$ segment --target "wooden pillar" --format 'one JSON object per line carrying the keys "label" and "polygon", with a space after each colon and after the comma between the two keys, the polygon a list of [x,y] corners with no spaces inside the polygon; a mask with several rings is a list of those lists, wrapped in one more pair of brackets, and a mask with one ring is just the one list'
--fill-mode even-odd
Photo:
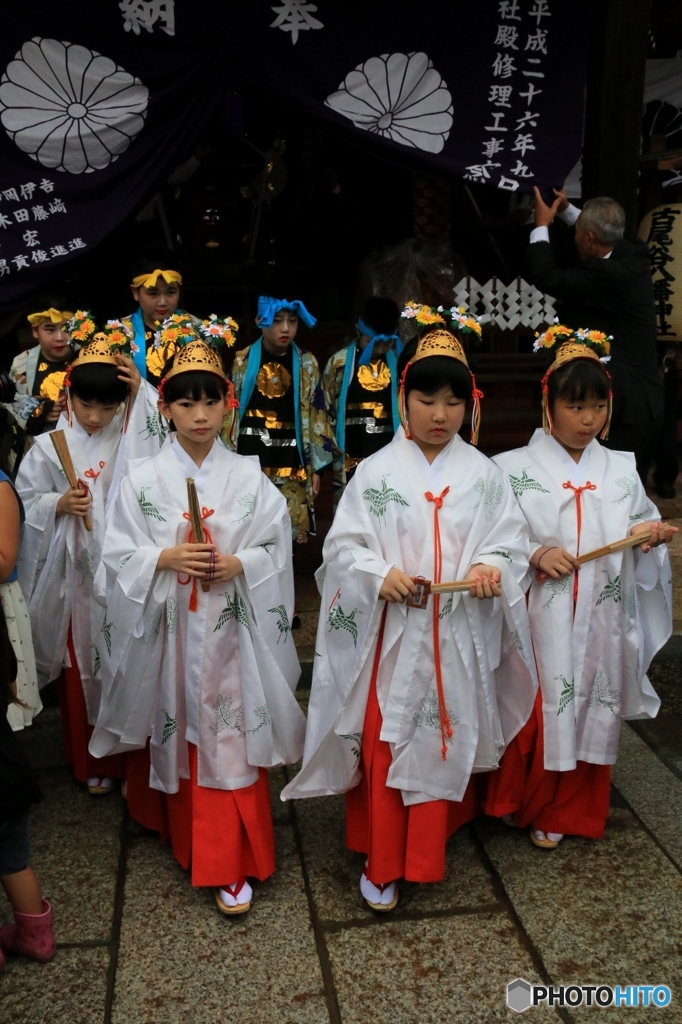
{"label": "wooden pillar", "polygon": [[603,195],[615,198],[625,209],[628,234],[634,234],[636,230],[642,115],[650,5],[648,0],[593,0],[594,6],[587,81],[583,163],[583,199]]}

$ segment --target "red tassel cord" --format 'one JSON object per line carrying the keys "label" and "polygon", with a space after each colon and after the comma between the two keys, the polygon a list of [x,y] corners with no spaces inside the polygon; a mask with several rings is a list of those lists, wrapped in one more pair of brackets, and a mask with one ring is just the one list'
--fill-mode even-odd
{"label": "red tassel cord", "polygon": [[[432,594],[433,636],[435,669],[442,745],[441,750],[442,759],[446,761],[447,753],[447,740],[453,736],[453,730],[445,702],[442,678],[442,670],[440,654],[440,635],[439,631],[440,617],[440,594]],[[424,493],[427,501],[434,503],[434,554],[433,583],[440,583],[442,570],[442,549],[438,513],[443,504],[443,500],[448,493],[450,488],[446,487],[439,496],[435,496],[429,491]]]}

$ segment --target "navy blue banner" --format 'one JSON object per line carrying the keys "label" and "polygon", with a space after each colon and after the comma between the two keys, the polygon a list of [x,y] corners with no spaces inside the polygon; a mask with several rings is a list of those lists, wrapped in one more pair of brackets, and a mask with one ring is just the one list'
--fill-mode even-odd
{"label": "navy blue banner", "polygon": [[211,0],[125,0],[85,5],[79,0],[32,0],[31,5],[12,5],[4,14],[0,53],[0,309],[10,309],[22,296],[46,282],[63,263],[95,246],[155,189],[190,151],[208,117],[222,99],[228,76],[238,75],[346,129],[393,158],[511,191],[560,185],[580,154],[589,23],[588,0],[464,0],[378,3],[293,0],[256,0],[243,6]]}

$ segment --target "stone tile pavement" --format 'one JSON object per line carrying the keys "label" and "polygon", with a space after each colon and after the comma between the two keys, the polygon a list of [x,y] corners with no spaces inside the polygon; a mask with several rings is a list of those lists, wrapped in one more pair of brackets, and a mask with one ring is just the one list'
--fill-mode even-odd
{"label": "stone tile pavement", "polygon": [[[516,1019],[505,1005],[506,983],[519,976],[537,984],[669,984],[674,1000],[666,1009],[532,1009],[529,1019],[632,1021],[682,1022],[682,749],[679,714],[663,709],[669,740],[658,752],[629,725],[624,726],[619,761],[614,771],[611,815],[603,842],[569,838],[554,852],[534,849],[526,834],[485,818],[455,835],[448,845],[446,880],[436,886],[402,885],[399,907],[389,918],[379,918],[364,905],[357,888],[362,859],[343,846],[343,799],[334,797],[286,805],[278,800],[286,772],[272,771],[271,783],[277,840],[277,874],[256,889],[252,911],[243,918],[227,919],[218,914],[209,890],[193,889],[167,848],[129,819],[119,793],[95,800],[73,780],[63,758],[57,708],[46,708],[24,738],[40,770],[46,798],[33,814],[34,865],[54,909],[58,956],[49,966],[13,959],[0,979],[0,1020],[5,1024],[361,1024],[474,1024]],[[8,906],[1,902],[0,919],[9,920]]]}

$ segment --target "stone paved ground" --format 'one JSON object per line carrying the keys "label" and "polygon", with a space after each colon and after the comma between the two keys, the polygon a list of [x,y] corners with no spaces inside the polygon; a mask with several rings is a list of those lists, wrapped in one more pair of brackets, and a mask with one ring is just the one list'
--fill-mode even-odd
{"label": "stone paved ground", "polygon": [[[398,910],[386,919],[366,909],[357,889],[362,859],[343,848],[343,799],[329,798],[283,805],[278,798],[286,772],[271,772],[278,866],[276,876],[256,888],[252,911],[243,918],[228,919],[218,915],[210,892],[194,888],[157,838],[130,821],[119,793],[97,801],[73,781],[64,760],[56,707],[48,707],[23,736],[48,795],[33,818],[34,865],[54,908],[58,955],[49,966],[14,959],[0,979],[0,1020],[5,1024],[282,1024],[483,1024],[517,1018],[505,1005],[506,982],[518,977],[542,984],[669,984],[674,998],[666,1009],[532,1009],[528,1020],[682,1022],[682,699],[680,695],[682,637],[677,637],[651,672],[664,704],[655,722],[624,725],[619,760],[613,772],[612,810],[603,842],[569,838],[553,853],[534,849],[525,834],[486,818],[459,832],[448,844],[446,880],[435,886],[402,885]],[[304,625],[297,638],[302,657],[310,656],[317,604],[312,580],[301,575],[298,595]],[[682,581],[682,540],[674,550],[675,576]],[[9,920],[8,906],[2,901],[0,919]]]}

